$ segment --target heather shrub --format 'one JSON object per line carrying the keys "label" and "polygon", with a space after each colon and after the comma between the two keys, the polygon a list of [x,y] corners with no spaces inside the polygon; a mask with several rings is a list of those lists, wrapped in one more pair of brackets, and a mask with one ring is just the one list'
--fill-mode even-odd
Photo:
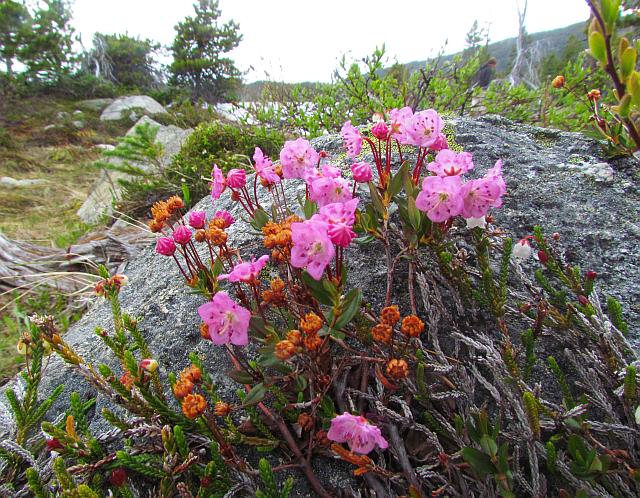
{"label": "heather shrub", "polygon": [[[160,496],[289,496],[294,482],[279,472],[298,468],[315,496],[340,496],[342,489],[329,489],[314,470],[336,459],[352,468],[353,492],[390,496],[636,496],[638,491],[638,430],[637,357],[624,337],[626,326],[620,304],[610,299],[605,312],[596,290],[597,272],[566,264],[556,233],[548,238],[540,227],[516,242],[495,224],[493,216],[507,190],[500,160],[481,177],[471,178],[475,165],[471,153],[449,149],[442,118],[432,109],[415,113],[406,106],[361,129],[345,122],[340,130],[351,171],[344,171],[303,138],[286,141],[276,161],[256,146],[250,164],[213,165],[210,188],[214,211],[187,211],[184,199],[174,195],[153,205],[149,229],[158,235],[155,252],[177,265],[188,292],[200,293],[200,334],[209,347],[228,359],[228,376],[239,385],[235,396],[222,396],[201,356],[189,354],[190,364],[179,373],[158,362],[146,341],[145,323],[121,310],[119,295],[129,278],[102,272],[94,291],[111,305],[112,327],[95,331],[115,357],[110,365],[94,365],[67,344],[51,316],[31,319],[36,336],[120,409],[101,412],[114,431],[93,435],[87,428],[86,407],[73,397],[65,420],[40,424],[58,458],[48,467],[26,457],[4,478],[8,485],[40,495],[69,493],[83,485],[81,496],[132,495],[151,488]],[[350,277],[354,257],[385,268],[386,285],[368,296]],[[233,233],[252,230],[258,241],[243,252],[234,246]],[[225,195],[230,195],[234,213],[219,208]],[[16,400],[13,411],[24,418],[25,409]],[[373,162],[363,161],[363,150],[372,154]],[[265,455],[256,465],[255,452]]]}

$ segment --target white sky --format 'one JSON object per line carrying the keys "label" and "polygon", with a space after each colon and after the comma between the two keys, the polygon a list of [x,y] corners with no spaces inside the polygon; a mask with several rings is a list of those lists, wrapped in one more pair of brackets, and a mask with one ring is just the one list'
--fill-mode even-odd
{"label": "white sky", "polygon": [[[400,62],[426,59],[436,54],[444,42],[448,40],[447,53],[463,49],[465,35],[476,18],[482,26],[489,25],[491,42],[517,35],[517,0],[219,0],[223,20],[232,19],[239,23],[243,40],[231,55],[240,69],[247,71],[246,81],[265,79],[265,71],[269,72],[272,78],[291,82],[310,81],[329,81],[333,70],[344,52],[356,58],[370,54],[376,46],[386,42],[387,54]],[[174,25],[186,16],[193,14],[193,0],[75,0],[73,25],[81,35],[85,47],[90,47],[93,32],[121,33],[153,39],[165,45],[170,44],[174,36]],[[531,33],[565,26],[588,19],[588,8],[584,0],[530,0],[527,15],[527,30]]]}

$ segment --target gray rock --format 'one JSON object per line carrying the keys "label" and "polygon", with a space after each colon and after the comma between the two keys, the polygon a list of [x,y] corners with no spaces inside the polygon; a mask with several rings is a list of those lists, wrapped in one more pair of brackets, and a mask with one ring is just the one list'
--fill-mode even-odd
{"label": "gray rock", "polygon": [[54,129],[59,128],[59,126],[55,124],[48,124],[50,125],[46,125],[43,129],[45,131],[53,130]]}
{"label": "gray rock", "polygon": [[98,98],[96,99],[90,99],[79,101],[77,104],[78,107],[92,111],[100,111],[109,105],[114,102],[115,99],[111,98]]}
{"label": "gray rock", "polygon": [[[635,166],[631,160],[618,160],[608,164],[615,172],[610,183],[599,182],[566,165],[568,156],[575,153],[587,164],[603,163],[604,159],[598,143],[581,135],[523,126],[500,118],[487,117],[478,120],[458,119],[453,122],[457,143],[474,154],[475,175],[480,176],[500,158],[504,161],[504,174],[508,188],[503,207],[494,213],[498,223],[516,238],[530,234],[533,226],[539,223],[547,233],[558,231],[569,262],[598,272],[598,283],[604,294],[612,294],[623,302],[625,317],[636,335],[640,319],[639,263],[638,259],[640,193],[632,177]],[[197,307],[204,301],[186,288],[172,259],[154,255],[154,247],[147,247],[125,270],[131,283],[121,291],[122,306],[125,311],[141,318],[140,327],[161,366],[162,374],[179,371],[187,365],[187,354],[193,350],[200,356],[218,384],[221,397],[233,400],[238,386],[224,374],[232,367],[223,350],[200,339]],[[110,309],[104,302],[98,302],[66,333],[65,340],[91,363],[115,365],[113,357],[94,332],[96,327],[111,329]],[[355,245],[349,249],[350,286],[358,286],[375,310],[380,309],[386,274],[380,251],[374,247]],[[43,381],[43,395],[59,384],[65,384],[68,391],[77,390],[84,399],[96,393],[57,357],[52,359]],[[238,223],[228,230],[230,245],[239,249],[245,258],[263,253],[261,242],[246,224]],[[329,487],[346,489],[350,470],[328,461],[322,464],[321,478]],[[314,140],[315,146],[346,166],[340,137],[329,135]],[[229,209],[237,220],[245,214],[237,204],[231,204],[227,193],[214,209]],[[304,185],[288,182],[286,197],[290,203],[304,194]],[[98,434],[110,427],[97,415],[91,422],[91,429]],[[300,476],[294,496],[311,496]],[[197,207],[211,215],[214,210],[209,199],[204,199]],[[55,403],[54,412],[62,411],[66,407],[68,392]],[[110,403],[98,394],[96,414]],[[264,207],[268,209],[270,202],[264,198]]]}
{"label": "gray rock", "polygon": [[128,115],[127,112],[132,109],[139,109],[142,113],[146,115],[163,114],[167,112],[162,105],[150,97],[146,96],[130,96],[120,98],[111,103],[102,113],[100,117],[101,121],[117,120],[122,119]]}
{"label": "gray rock", "polygon": [[5,177],[0,177],[0,186],[5,187],[28,187],[43,184],[48,182],[44,179],[16,179],[9,177],[3,176]]}
{"label": "gray rock", "polygon": [[57,119],[62,120],[66,119],[69,115],[67,112],[63,111],[59,111],[56,115]]}
{"label": "gray rock", "polygon": [[[96,224],[105,216],[112,214],[112,202],[120,198],[121,187],[118,180],[128,178],[126,174],[121,172],[103,169],[96,180],[86,200],[76,213],[87,224]],[[144,115],[127,133],[127,135],[133,134],[136,127],[146,122],[159,127],[156,140],[163,145],[163,156],[160,160],[162,168],[170,163],[171,157],[179,151],[182,144],[193,130],[189,128],[185,130],[173,125],[163,126]],[[136,163],[135,165],[147,171],[152,172],[156,169],[156,165],[149,163]],[[122,161],[118,158],[108,158],[107,161],[116,164]],[[101,148],[112,150],[113,146],[102,144]]]}
{"label": "gray rock", "polygon": [[72,123],[73,126],[78,129],[84,128],[85,125],[83,121],[79,120],[74,120]]}

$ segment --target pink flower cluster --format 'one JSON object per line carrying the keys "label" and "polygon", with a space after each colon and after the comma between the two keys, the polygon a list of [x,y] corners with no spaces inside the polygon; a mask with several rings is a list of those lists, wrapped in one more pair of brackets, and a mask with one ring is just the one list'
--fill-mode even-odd
{"label": "pink flower cluster", "polygon": [[410,107],[406,107],[399,109],[393,109],[389,113],[391,120],[391,136],[396,139],[402,144],[428,148],[432,150],[440,150],[448,147],[446,137],[441,133],[444,126],[443,121],[436,111],[432,109],[425,110],[414,113]]}
{"label": "pink flower cluster", "polygon": [[347,443],[352,452],[363,454],[369,454],[376,446],[382,449],[387,449],[388,443],[377,426],[371,424],[362,416],[356,416],[346,412],[332,419],[330,428],[327,434],[328,439],[340,443]]}
{"label": "pink flower cluster", "polygon": [[444,151],[440,151],[434,163],[429,164],[429,170],[435,172],[437,176],[428,176],[423,180],[422,189],[416,199],[416,207],[425,212],[430,220],[437,223],[444,222],[456,216],[461,215],[465,218],[479,218],[485,216],[491,207],[500,207],[502,203],[501,197],[506,191],[506,186],[502,176],[502,161],[498,160],[483,178],[463,182],[460,175],[473,167],[470,154],[447,151],[442,157],[442,163],[437,163]]}
{"label": "pink flower cluster", "polygon": [[281,180],[277,173],[271,160],[266,156],[260,148],[256,147],[253,157],[255,165],[256,174],[269,185],[281,182]]}
{"label": "pink flower cluster", "polygon": [[343,248],[347,247],[355,236],[352,228],[355,221],[355,213],[359,200],[354,198],[344,202],[339,202],[327,204],[321,207],[318,213],[314,214],[311,219],[291,225],[291,229],[293,245],[291,253],[291,264],[297,268],[306,268],[307,272],[316,280],[320,280],[324,271],[336,254],[334,244]]}
{"label": "pink flower cluster", "polygon": [[212,201],[219,199],[228,186],[233,189],[240,189],[244,187],[246,183],[246,174],[245,170],[236,168],[229,170],[226,177],[226,179],[221,169],[214,163],[212,171],[212,178],[211,193]]}
{"label": "pink flower cluster", "polygon": [[263,255],[256,261],[254,256],[251,262],[242,262],[234,266],[233,270],[228,274],[222,274],[218,276],[218,280],[228,280],[235,283],[236,282],[253,283],[257,280],[258,276],[266,264],[269,259],[269,255]]}
{"label": "pink flower cluster", "polygon": [[214,344],[219,345],[231,343],[240,346],[248,345],[248,331],[251,315],[250,311],[239,305],[230,298],[226,292],[220,291],[215,294],[212,300],[202,305],[198,309],[198,313],[203,321],[207,325],[210,338]]}

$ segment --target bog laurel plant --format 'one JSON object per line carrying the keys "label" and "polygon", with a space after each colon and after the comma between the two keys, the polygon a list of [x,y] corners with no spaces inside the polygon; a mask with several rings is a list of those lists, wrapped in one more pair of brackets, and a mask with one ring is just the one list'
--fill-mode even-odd
{"label": "bog laurel plant", "polygon": [[[275,163],[257,147],[250,167],[223,170],[213,165],[211,190],[214,212],[186,211],[185,201],[176,195],[153,205],[149,228],[158,235],[156,253],[173,261],[190,291],[202,294],[200,333],[211,349],[220,348],[229,359],[229,377],[239,385],[235,397],[222,397],[203,359],[192,352],[188,368],[172,373],[153,356],[143,322],[121,310],[119,294],[129,279],[103,271],[95,292],[110,304],[113,326],[95,331],[115,356],[111,366],[93,364],[68,345],[51,317],[34,318],[34,336],[58,355],[115,405],[101,412],[114,429],[101,435],[91,432],[85,404],[74,394],[64,420],[40,423],[56,456],[46,474],[36,458],[17,459],[5,485],[41,496],[135,496],[148,490],[162,497],[292,496],[295,481],[281,473],[291,470],[305,476],[307,487],[298,486],[296,496],[345,496],[374,493],[378,496],[637,496],[639,490],[637,358],[620,329],[623,319],[620,304],[610,299],[606,316],[596,291],[597,274],[566,263],[556,233],[548,239],[541,228],[515,242],[494,224],[490,210],[499,209],[506,189],[500,160],[481,177],[467,178],[475,166],[470,153],[449,150],[440,116],[432,109],[415,113],[405,106],[358,130],[347,121],[341,130],[351,167],[348,175],[303,138],[286,142]],[[386,268],[386,283],[376,296],[367,296],[348,279],[356,245],[366,249],[358,255]],[[237,218],[241,216],[265,247],[264,254],[243,254],[233,244],[231,226],[242,222],[215,205],[229,193]],[[23,445],[27,433],[40,419],[33,414],[36,384],[23,398],[9,394],[21,424],[15,440]],[[335,490],[315,470],[337,459],[353,469],[352,483]],[[373,164],[360,160],[363,147],[373,155]],[[538,252],[532,275],[528,270],[533,252]]]}

